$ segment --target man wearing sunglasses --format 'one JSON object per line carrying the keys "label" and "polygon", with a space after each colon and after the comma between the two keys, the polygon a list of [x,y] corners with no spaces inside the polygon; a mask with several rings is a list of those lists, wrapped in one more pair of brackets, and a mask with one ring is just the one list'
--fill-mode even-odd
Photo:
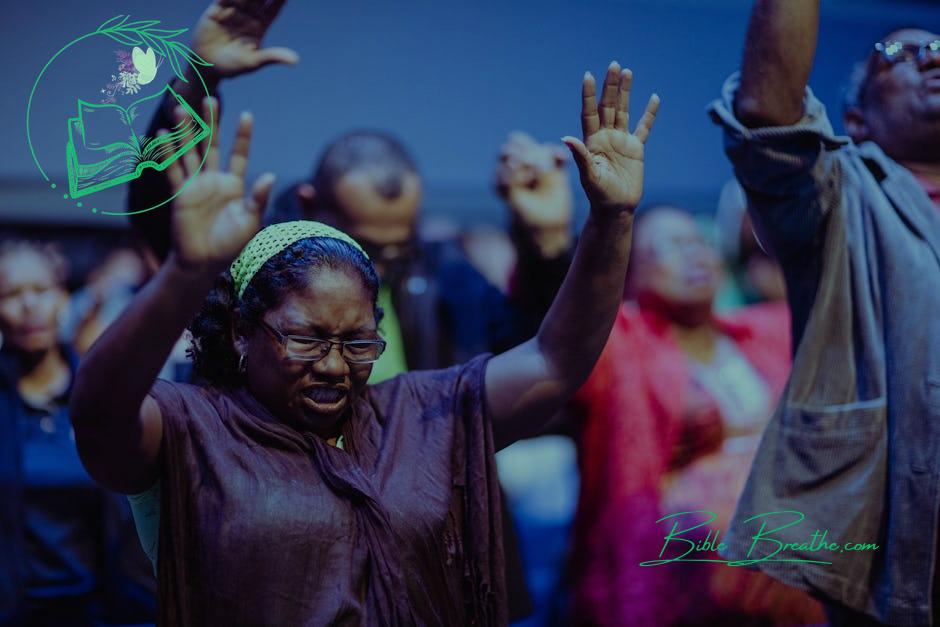
{"label": "man wearing sunglasses", "polygon": [[[774,417],[766,431],[722,551],[728,559],[759,560],[755,565],[786,583],[813,593],[824,600],[834,625],[936,624],[940,597],[935,588],[940,497],[940,117],[940,34],[917,28],[898,29],[877,42],[855,72],[843,117],[848,137],[835,135],[824,108],[807,87],[816,47],[820,0],[757,0],[748,30],[741,73],[731,77],[709,113],[725,132],[725,149],[748,196],[749,209],[760,241],[781,263],[786,279],[795,351],[792,373]],[[809,542],[818,529],[825,542]],[[773,521],[761,514],[778,512]]]}

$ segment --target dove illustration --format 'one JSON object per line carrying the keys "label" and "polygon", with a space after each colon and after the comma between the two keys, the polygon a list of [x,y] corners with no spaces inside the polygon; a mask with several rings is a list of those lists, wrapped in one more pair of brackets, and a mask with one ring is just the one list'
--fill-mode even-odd
{"label": "dove illustration", "polygon": [[153,49],[148,47],[145,54],[140,47],[134,47],[132,51],[132,61],[138,72],[137,82],[141,85],[145,85],[151,82],[155,78],[157,69],[155,53]]}

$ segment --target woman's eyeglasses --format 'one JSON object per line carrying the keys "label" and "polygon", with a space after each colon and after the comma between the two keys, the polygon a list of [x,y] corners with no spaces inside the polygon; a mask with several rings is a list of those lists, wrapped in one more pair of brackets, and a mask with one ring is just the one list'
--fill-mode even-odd
{"label": "woman's eyeglasses", "polygon": [[314,362],[321,360],[332,350],[333,345],[339,345],[341,355],[349,364],[367,364],[376,362],[386,348],[386,340],[349,340],[345,341],[327,340],[304,336],[283,334],[263,320],[259,320],[260,325],[274,335],[283,346],[288,357],[295,360]]}

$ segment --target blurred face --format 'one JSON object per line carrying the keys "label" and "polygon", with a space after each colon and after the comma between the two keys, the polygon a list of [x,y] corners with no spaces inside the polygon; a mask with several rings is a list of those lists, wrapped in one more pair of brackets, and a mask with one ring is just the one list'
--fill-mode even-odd
{"label": "blurred face", "polygon": [[66,302],[67,295],[56,278],[54,269],[46,258],[32,251],[24,251],[6,255],[0,259],[0,329],[5,344],[17,350],[28,353],[40,353],[53,349],[57,340],[58,317]]}
{"label": "blurred face", "polygon": [[343,176],[336,186],[335,194],[343,214],[344,226],[351,236],[358,240],[377,246],[406,242],[411,237],[421,200],[422,192],[420,178],[410,171],[399,177],[390,174],[378,166],[354,170]]}
{"label": "blurred face", "polygon": [[636,283],[637,296],[640,300],[663,308],[695,306],[710,309],[720,281],[721,266],[718,254],[705,239],[693,218],[681,210],[659,209],[638,223],[638,229],[635,236],[637,250],[636,267],[633,272]]}
{"label": "blurred face", "polygon": [[[852,133],[858,139],[871,139],[880,145],[890,155],[900,158],[921,158],[921,155],[902,154],[909,149],[904,143],[926,143],[920,150],[933,152],[934,161],[940,150],[940,52],[932,52],[928,49],[920,59],[889,62],[880,54],[876,54],[869,68],[865,105],[859,120],[860,128]],[[907,29],[897,31],[886,37],[884,43],[923,44],[940,39],[940,35],[925,30]]]}
{"label": "blurred face", "polygon": [[[340,355],[340,346],[334,346],[326,356],[316,362],[292,360],[274,333],[258,325],[248,338],[239,338],[239,351],[247,353],[246,362],[248,386],[253,395],[279,417],[299,430],[310,430],[325,438],[335,437],[347,410],[353,401],[364,389],[372,368],[371,364],[350,364]],[[378,339],[372,300],[359,279],[347,271],[324,268],[312,272],[304,289],[290,294],[278,308],[268,311],[262,319],[280,333],[335,340]]]}

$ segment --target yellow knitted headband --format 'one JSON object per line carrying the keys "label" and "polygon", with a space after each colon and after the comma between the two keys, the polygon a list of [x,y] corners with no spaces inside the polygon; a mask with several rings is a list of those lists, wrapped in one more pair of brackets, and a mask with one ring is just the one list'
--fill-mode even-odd
{"label": "yellow knitted headband", "polygon": [[260,268],[272,257],[299,240],[314,237],[327,237],[341,240],[351,245],[368,257],[364,250],[353,238],[339,230],[317,221],[298,220],[270,225],[259,232],[251,239],[232,264],[230,270],[238,298],[242,298],[247,285]]}

